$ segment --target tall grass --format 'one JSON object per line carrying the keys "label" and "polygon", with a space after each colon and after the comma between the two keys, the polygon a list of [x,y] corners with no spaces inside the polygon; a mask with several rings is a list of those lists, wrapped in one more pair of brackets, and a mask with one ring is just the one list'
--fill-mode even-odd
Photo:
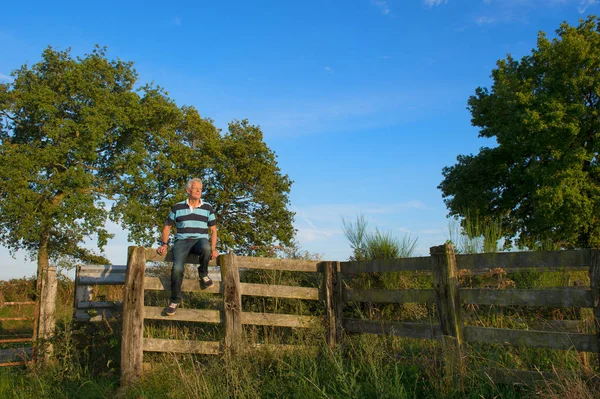
{"label": "tall grass", "polygon": [[[467,351],[471,364],[463,389],[445,385],[441,376],[441,347],[438,341],[365,334],[345,335],[341,346],[332,351],[325,344],[323,331],[253,326],[243,327],[248,349],[234,357],[145,353],[144,358],[149,366],[142,380],[129,387],[119,387],[120,328],[117,320],[96,324],[76,325],[71,321],[72,285],[59,290],[59,326],[54,345],[56,357],[53,363],[24,368],[0,369],[0,398],[324,398],[525,398],[542,397],[570,399],[600,397],[600,389],[592,380],[582,377],[584,369],[579,353],[572,351],[556,351],[483,344],[468,346]],[[499,327],[529,328],[529,322],[557,318],[575,319],[582,316],[574,310],[537,309],[533,311],[520,307],[477,306],[465,313],[465,324]],[[411,256],[417,239],[409,238],[399,240],[389,233],[368,229],[366,219],[346,224],[351,234],[358,223],[360,228],[353,245],[360,250],[353,254],[364,260]],[[370,304],[364,307],[347,304],[343,316],[395,321],[416,320],[436,324],[435,309],[423,304]],[[145,336],[183,339],[220,340],[223,334],[220,326],[174,322],[162,323],[150,321],[145,324]],[[530,388],[496,383],[480,370],[487,367],[565,370],[555,373],[557,378],[542,386]],[[359,276],[346,283],[387,289],[431,288],[431,276],[412,272],[395,272]],[[244,298],[244,311],[276,312],[302,314],[324,314],[322,302],[269,298]],[[318,286],[322,283],[318,274],[271,271],[252,272],[244,275],[245,281],[285,285]],[[499,286],[506,279],[515,277],[499,273],[486,276],[461,276],[461,285],[475,287],[486,285]],[[222,305],[218,295],[189,293],[184,306],[196,308],[218,308]],[[557,274],[554,279],[526,275],[515,280],[518,289],[524,286],[541,287],[561,281],[565,276]],[[249,350],[252,343],[281,343],[298,345],[296,351],[278,352],[267,349]],[[146,305],[165,303],[165,292],[146,293]],[[150,272],[163,276],[169,269],[158,268]],[[591,375],[598,375],[594,357],[591,363]],[[10,293],[18,300],[18,289]],[[316,348],[317,354],[303,348]]]}
{"label": "tall grass", "polygon": [[469,212],[465,212],[465,216],[461,219],[451,218],[448,225],[448,241],[453,244],[457,253],[465,254],[482,253],[497,252],[502,246],[503,229],[501,223],[498,219],[482,217],[475,213]]}

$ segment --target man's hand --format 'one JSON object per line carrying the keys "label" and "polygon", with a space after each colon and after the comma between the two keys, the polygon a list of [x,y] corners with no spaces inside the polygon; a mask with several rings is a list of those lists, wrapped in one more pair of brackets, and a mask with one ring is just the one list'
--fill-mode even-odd
{"label": "man's hand", "polygon": [[162,256],[163,255],[166,253],[168,246],[164,244],[157,248],[157,253]]}
{"label": "man's hand", "polygon": [[219,254],[216,249],[213,249],[211,255],[211,259],[216,259],[219,255]]}

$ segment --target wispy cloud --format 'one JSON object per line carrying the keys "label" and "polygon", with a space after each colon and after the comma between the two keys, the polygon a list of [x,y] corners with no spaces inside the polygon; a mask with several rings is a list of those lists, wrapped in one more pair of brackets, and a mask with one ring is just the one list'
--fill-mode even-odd
{"label": "wispy cloud", "polygon": [[420,200],[412,200],[404,202],[388,204],[365,203],[347,204],[324,204],[296,207],[291,208],[297,215],[303,221],[313,229],[319,223],[328,223],[341,224],[342,217],[351,218],[359,214],[363,214],[367,216],[399,214],[405,213],[417,210],[424,211],[429,211],[433,210]]}
{"label": "wispy cloud", "polygon": [[495,18],[487,16],[480,16],[475,18],[475,23],[480,26],[490,24],[495,22],[496,21]]}
{"label": "wispy cloud", "polygon": [[6,75],[2,73],[0,73],[0,81],[6,81],[10,82],[14,80],[13,79],[11,76]]}
{"label": "wispy cloud", "polygon": [[325,66],[324,69],[327,73],[332,73],[334,72],[332,68],[328,66]]}
{"label": "wispy cloud", "polygon": [[387,1],[383,0],[372,0],[372,2],[380,11],[383,15],[388,15],[391,11],[387,3]]}
{"label": "wispy cloud", "polygon": [[430,8],[434,7],[447,3],[447,0],[423,0],[424,5]]}
{"label": "wispy cloud", "polygon": [[340,230],[326,230],[314,228],[298,227],[296,229],[296,236],[302,244],[313,242],[323,241],[335,236],[340,236],[344,233]]}
{"label": "wispy cloud", "polygon": [[181,18],[179,17],[174,17],[173,20],[172,20],[175,25],[180,26],[181,26],[182,22]]}
{"label": "wispy cloud", "polygon": [[597,2],[597,0],[582,0],[579,5],[578,7],[578,11],[581,15],[582,14],[586,11],[588,7],[595,5]]}

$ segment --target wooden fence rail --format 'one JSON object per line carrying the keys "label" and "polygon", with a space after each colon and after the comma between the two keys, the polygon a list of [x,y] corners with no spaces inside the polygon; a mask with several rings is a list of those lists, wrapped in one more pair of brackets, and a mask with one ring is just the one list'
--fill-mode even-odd
{"label": "wooden fence rail", "polygon": [[[7,321],[32,321],[32,328],[32,332],[30,336],[26,336],[6,338],[0,338],[0,345],[20,343],[27,343],[30,345],[4,349],[0,349],[0,367],[12,366],[16,366],[25,364],[32,359],[33,349],[32,345],[34,338],[35,325],[33,321],[35,321],[35,316],[22,316],[20,317],[0,317],[0,323]],[[9,301],[4,302],[0,302],[0,308],[7,306],[17,306],[20,308],[23,306],[34,306],[38,303],[34,301],[23,301],[19,302]]]}
{"label": "wooden fence rail", "polygon": [[[300,328],[326,328],[327,343],[331,349],[343,343],[344,333],[363,333],[438,340],[442,343],[445,377],[458,384],[466,369],[465,343],[485,343],[579,351],[600,354],[600,258],[597,250],[497,253],[493,254],[455,255],[452,245],[431,247],[430,256],[365,262],[315,262],[221,255],[218,260],[222,279],[203,292],[222,295],[223,307],[218,310],[181,309],[167,320],[223,324],[224,336],[218,341],[169,340],[143,337],[144,320],[166,320],[162,307],[144,306],[144,290],[170,290],[169,279],[143,276],[147,261],[171,261],[170,254],[161,257],[152,249],[131,246],[125,280],[123,308],[122,379],[124,383],[134,381],[142,375],[143,352],[162,352],[214,354],[238,350],[243,340],[242,325],[261,325]],[[465,304],[593,308],[595,319],[595,334],[576,332],[576,321],[561,322],[566,328],[553,331],[480,327],[465,325],[462,318],[463,308]],[[474,289],[459,287],[457,272],[463,268],[479,274],[497,268],[510,272],[521,271],[590,271],[590,287],[568,287],[545,289]],[[383,321],[343,318],[343,309],[346,302],[404,303],[409,302],[435,304],[438,318],[435,323]],[[343,282],[359,273],[383,273],[401,271],[432,273],[433,288],[386,290],[351,289]],[[243,295],[323,301],[326,312],[325,317],[244,312],[240,306]],[[323,286],[318,288],[246,283],[239,282],[240,267],[247,269],[279,270],[323,273]],[[522,370],[505,370],[502,376],[498,370],[487,370],[499,381],[508,378],[531,382],[544,373]],[[186,292],[201,291],[197,280],[184,280],[182,290]],[[298,349],[292,345],[280,345],[281,350]]]}

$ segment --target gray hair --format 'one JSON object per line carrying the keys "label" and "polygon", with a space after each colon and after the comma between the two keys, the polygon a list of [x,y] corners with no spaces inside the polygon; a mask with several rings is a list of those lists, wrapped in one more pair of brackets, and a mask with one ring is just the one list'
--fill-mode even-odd
{"label": "gray hair", "polygon": [[200,178],[193,178],[189,180],[188,181],[186,185],[186,191],[187,191],[191,190],[193,183],[199,183],[202,188],[203,184]]}

